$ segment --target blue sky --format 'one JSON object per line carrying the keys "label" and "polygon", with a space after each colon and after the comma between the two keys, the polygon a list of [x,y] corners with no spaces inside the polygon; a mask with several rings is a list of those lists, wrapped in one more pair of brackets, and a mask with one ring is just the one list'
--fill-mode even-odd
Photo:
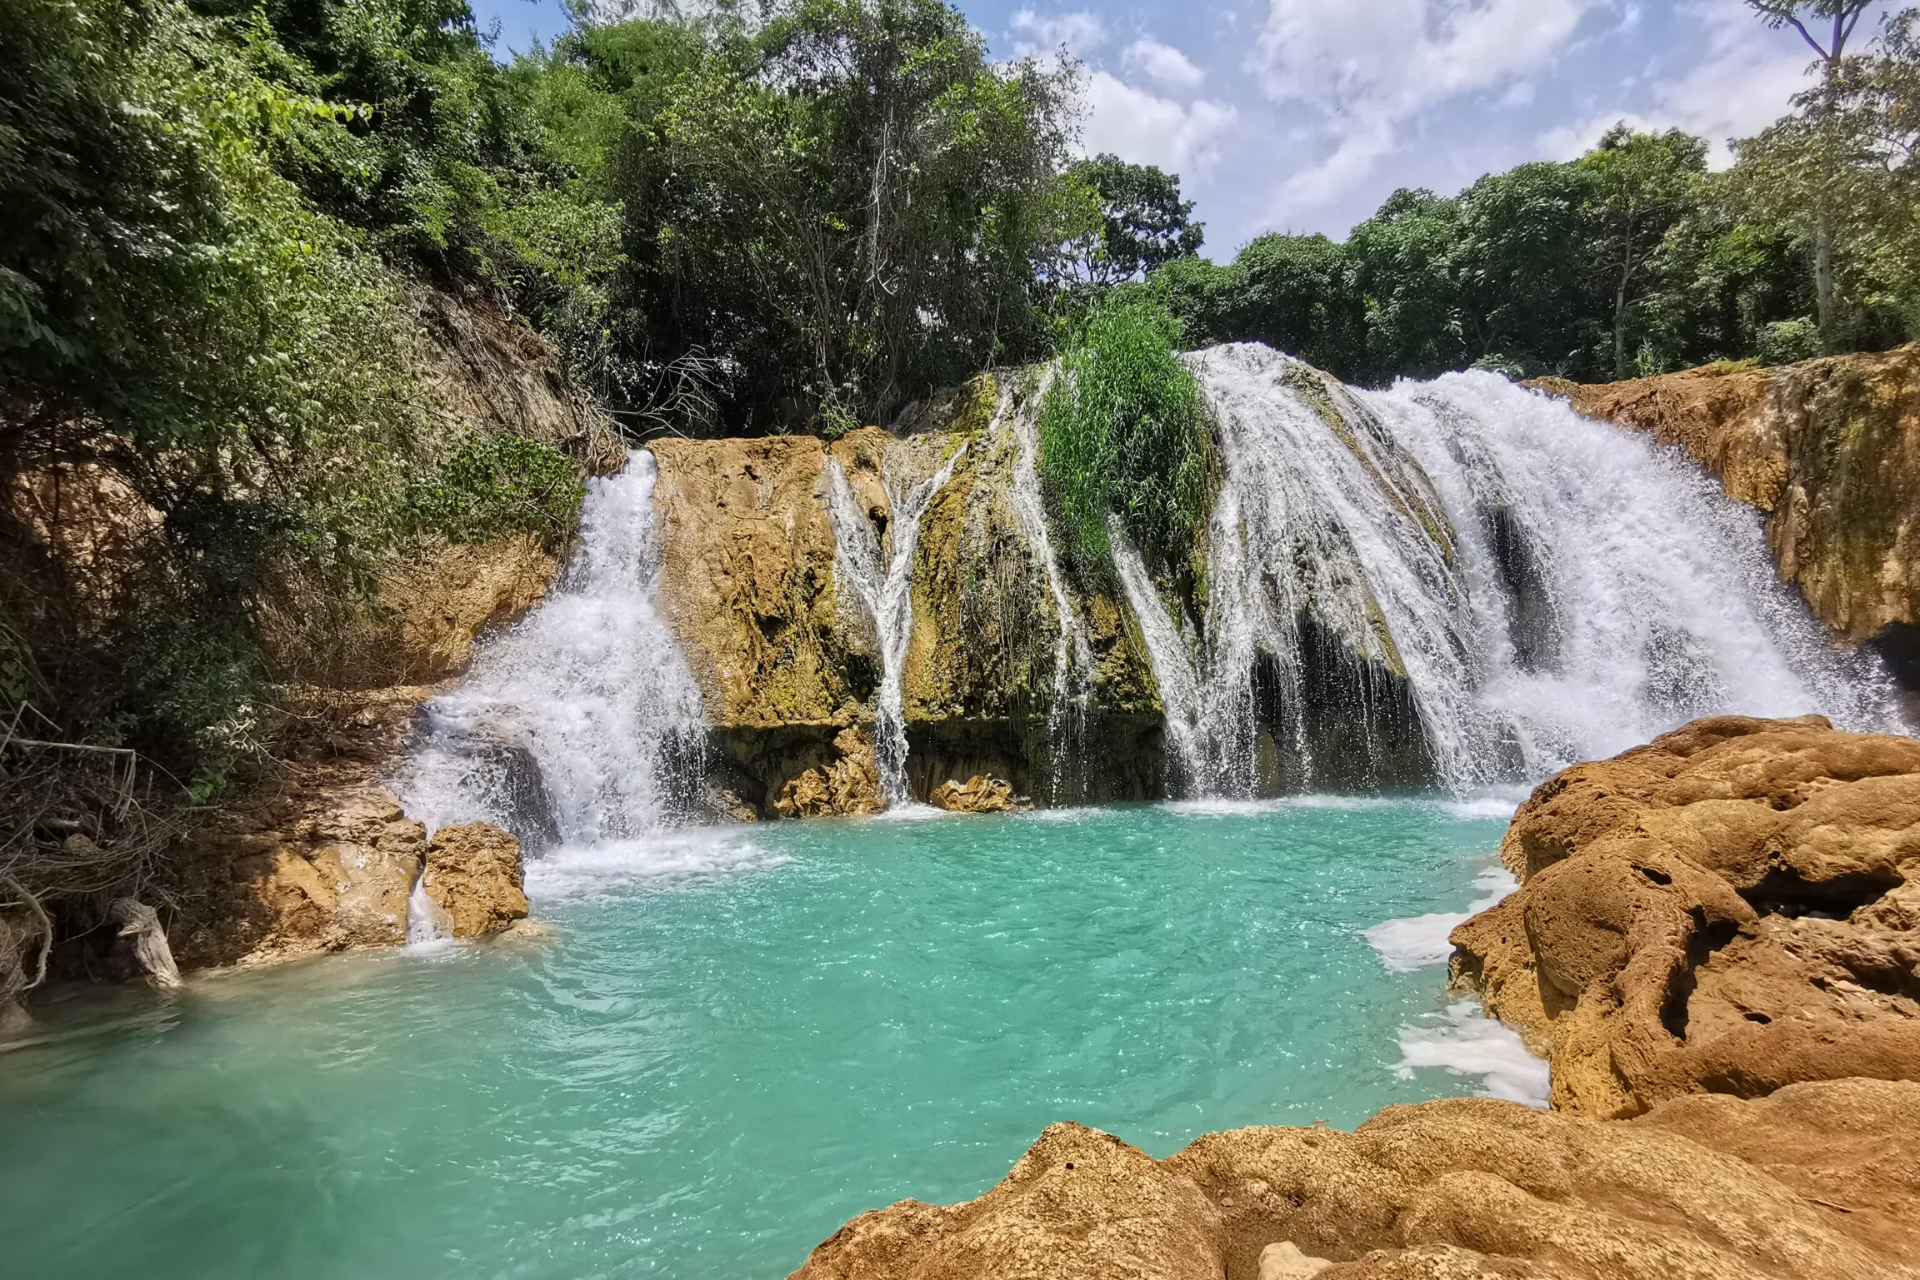
{"label": "blue sky", "polygon": [[[1340,238],[1398,186],[1456,191],[1482,174],[1527,160],[1575,156],[1615,121],[1686,128],[1717,143],[1753,133],[1783,112],[1792,93],[1803,86],[1811,54],[1791,32],[1767,30],[1740,0],[1143,0],[1139,4],[1047,3],[1043,0],[961,0],[960,7],[1000,57],[1069,49],[1088,67],[1085,146],[1176,171],[1207,226],[1207,253],[1222,259],[1263,231],[1323,232]],[[473,0],[482,22],[500,21],[501,53],[566,29],[557,0]]]}

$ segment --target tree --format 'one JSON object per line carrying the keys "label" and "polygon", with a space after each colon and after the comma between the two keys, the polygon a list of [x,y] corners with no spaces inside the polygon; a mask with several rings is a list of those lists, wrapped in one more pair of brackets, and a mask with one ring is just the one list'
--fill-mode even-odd
{"label": "tree", "polygon": [[983,40],[942,0],[793,0],[758,29],[720,24],[696,66],[677,75],[652,116],[634,119],[615,162],[614,189],[625,206],[627,267],[616,302],[630,328],[622,339],[634,372],[622,409],[639,410],[688,360],[712,360],[735,426],[842,428],[853,422],[881,420],[902,402],[1008,358],[1029,358],[1048,342],[1042,282],[1060,275],[1059,248],[1073,237],[1082,188],[1064,178],[1076,118],[1073,67],[988,63]]}
{"label": "tree", "polygon": [[1818,159],[1818,180],[1814,185],[1814,271],[1818,321],[1823,339],[1831,349],[1835,341],[1834,228],[1837,176],[1843,162],[1839,154],[1842,147],[1838,119],[1847,46],[1862,16],[1876,0],[1746,0],[1768,26],[1777,29],[1790,26],[1817,55],[1822,78],[1814,114],[1816,127],[1810,140]]}
{"label": "tree", "polygon": [[1589,253],[1582,218],[1594,181],[1585,171],[1568,164],[1531,163],[1479,180],[1461,197],[1463,238],[1455,253],[1460,324],[1474,359],[1491,359],[1535,373],[1584,376],[1582,352],[1591,346],[1598,324],[1589,283]]}
{"label": "tree", "polygon": [[1390,195],[1373,217],[1356,228],[1348,243],[1355,284],[1366,313],[1366,382],[1385,383],[1397,376],[1430,377],[1471,362],[1457,312],[1459,289],[1457,256],[1464,232],[1461,201],[1422,190],[1402,189]]}
{"label": "tree", "polygon": [[1195,202],[1181,199],[1179,178],[1153,166],[1133,164],[1106,153],[1074,165],[1068,176],[1092,191],[1099,205],[1101,225],[1097,235],[1088,237],[1072,252],[1074,273],[1081,281],[1101,288],[1140,278],[1171,261],[1196,256],[1204,240],[1204,225],[1191,220]]}
{"label": "tree", "polygon": [[1637,294],[1667,234],[1698,203],[1700,182],[1706,171],[1706,142],[1675,129],[1660,134],[1638,133],[1621,123],[1605,133],[1597,148],[1575,163],[1594,180],[1584,209],[1591,232],[1588,241],[1612,298],[1612,376],[1629,378],[1629,318]]}

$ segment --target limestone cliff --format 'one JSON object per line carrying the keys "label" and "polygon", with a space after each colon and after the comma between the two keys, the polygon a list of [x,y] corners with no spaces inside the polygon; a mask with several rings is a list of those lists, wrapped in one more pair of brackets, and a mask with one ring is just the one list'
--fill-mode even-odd
{"label": "limestone cliff", "polygon": [[1793,1086],[1765,1099],[1691,1098],[1673,1101],[1634,1121],[1601,1122],[1484,1099],[1456,1099],[1388,1108],[1351,1133],[1321,1128],[1253,1128],[1207,1135],[1160,1162],[1113,1136],[1073,1124],[1051,1125],[999,1185],[970,1203],[941,1207],[910,1200],[857,1217],[815,1250],[794,1280],[1082,1280],[1543,1280],[1804,1280],[1907,1280],[1920,1275],[1920,1180],[1909,1152],[1920,1137],[1920,1083],[1853,1080]]}
{"label": "limestone cliff", "polygon": [[1770,370],[1721,365],[1653,378],[1594,387],[1551,380],[1543,388],[1566,396],[1577,410],[1648,434],[1663,444],[1678,446],[1720,480],[1729,495],[1766,513],[1766,533],[1783,577],[1799,584],[1815,611],[1844,643],[1874,643],[1910,688],[1920,687],[1920,344],[1885,353],[1833,357]]}
{"label": "limestone cliff", "polygon": [[841,561],[831,492],[836,468],[853,497],[851,518],[868,524],[884,565],[893,557],[895,496],[924,483],[952,458],[952,474],[924,512],[911,567],[912,623],[901,674],[912,792],[924,800],[944,783],[996,778],[1021,794],[1069,773],[1056,764],[1064,725],[1071,718],[1093,749],[1075,753],[1077,768],[1062,798],[1131,798],[1157,795],[1161,779],[1158,693],[1129,616],[1106,593],[1060,584],[1076,632],[1093,658],[1083,688],[1057,682],[1061,618],[1054,586],[1031,526],[1015,508],[1020,413],[1032,391],[1030,377],[1013,373],[1004,386],[989,376],[912,408],[892,433],[868,427],[830,444],[811,437],[653,442],[659,473],[654,498],[663,556],[663,604],[685,647],[724,759],[722,784],[760,816],[870,812],[881,804],[872,778],[870,725],[884,668],[876,622]]}
{"label": "limestone cliff", "polygon": [[[227,799],[177,843],[157,892],[172,905],[166,917],[175,953],[185,965],[221,964],[405,942],[410,890],[423,873],[444,933],[465,938],[491,932],[526,914],[518,842],[505,832],[479,825],[440,832],[430,844],[423,826],[406,819],[384,784],[415,709],[439,681],[463,670],[480,635],[511,622],[544,599],[568,549],[562,541],[515,535],[484,544],[429,547],[418,561],[390,565],[380,589],[381,609],[370,630],[323,663],[291,654],[286,664],[304,679],[280,692],[290,716],[286,741],[259,781]],[[556,352],[486,299],[425,292],[413,300],[420,345],[416,364],[446,410],[485,430],[508,431],[552,445],[575,459],[584,474],[609,474],[626,458],[618,434],[566,381]]]}

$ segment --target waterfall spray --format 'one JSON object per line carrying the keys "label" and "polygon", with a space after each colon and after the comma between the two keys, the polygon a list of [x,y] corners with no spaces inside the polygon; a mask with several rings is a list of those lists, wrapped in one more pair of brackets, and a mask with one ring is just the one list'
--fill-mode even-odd
{"label": "waterfall spray", "polygon": [[429,702],[395,787],[408,813],[432,829],[450,822],[490,820],[516,833],[528,847],[591,843],[662,830],[690,818],[707,734],[699,691],[671,629],[655,608],[660,566],[651,502],[657,472],[653,455],[639,450],[617,476],[590,481],[583,509],[580,552],[546,602],[507,633],[482,646],[460,687]]}
{"label": "waterfall spray", "polygon": [[[1315,741],[1336,720],[1344,740],[1386,750],[1386,725],[1405,703],[1436,781],[1454,789],[1543,776],[1578,759],[1607,756],[1702,714],[1826,714],[1853,728],[1892,728],[1892,689],[1875,660],[1831,652],[1817,623],[1768,562],[1757,514],[1734,503],[1694,467],[1640,438],[1489,373],[1456,374],[1378,392],[1354,392],[1266,347],[1238,343],[1188,356],[1221,436],[1224,484],[1211,520],[1205,624],[1196,644],[1181,635],[1134,549],[1115,537],[1115,567],[1145,637],[1167,712],[1169,744],[1192,791],[1233,796],[1274,784],[1261,771],[1262,748],[1289,763],[1295,785],[1334,781]],[[1342,665],[1356,705],[1321,707],[1328,666]]]}

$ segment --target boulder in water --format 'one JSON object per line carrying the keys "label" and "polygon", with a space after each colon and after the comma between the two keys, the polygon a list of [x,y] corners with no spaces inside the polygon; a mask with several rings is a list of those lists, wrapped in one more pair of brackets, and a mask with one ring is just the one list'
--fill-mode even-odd
{"label": "boulder in water", "polygon": [[1542,785],[1516,815],[1502,848],[1503,861],[1524,883],[1518,892],[1454,930],[1454,976],[1479,990],[1488,1008],[1552,1060],[1554,1105],[1604,1116],[1635,1115],[1668,1098],[1705,1091],[1755,1097],[1799,1081],[1855,1076],[1920,1079],[1920,823],[1920,740],[1836,731],[1821,716],[1782,721],[1719,717],[1702,720],[1611,760],[1574,766]]}
{"label": "boulder in water", "polygon": [[423,887],[426,894],[439,909],[452,937],[469,938],[489,934],[527,916],[530,907],[523,888],[523,869],[520,842],[511,834],[488,823],[472,823],[440,829],[427,845]]}
{"label": "boulder in water", "polygon": [[1003,779],[977,774],[964,784],[951,780],[943,782],[933,789],[928,798],[933,806],[950,812],[973,813],[1006,813],[1026,807],[1014,793],[1012,785]]}

